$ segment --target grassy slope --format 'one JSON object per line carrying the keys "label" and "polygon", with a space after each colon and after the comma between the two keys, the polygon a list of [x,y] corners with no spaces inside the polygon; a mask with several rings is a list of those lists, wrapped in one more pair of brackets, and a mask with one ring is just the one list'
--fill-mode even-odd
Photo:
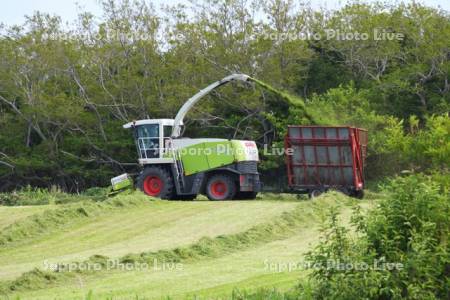
{"label": "grassy slope", "polygon": [[13,223],[21,220],[29,216],[43,211],[51,208],[55,206],[20,206],[4,207],[0,206],[0,230]]}
{"label": "grassy slope", "polygon": [[0,279],[7,279],[15,277],[35,267],[41,267],[45,259],[54,262],[66,262],[83,260],[94,254],[100,254],[112,257],[119,257],[131,252],[153,251],[170,248],[191,243],[205,236],[213,237],[217,235],[238,232],[246,229],[255,224],[280,214],[284,211],[292,209],[296,204],[295,202],[277,202],[267,201],[255,202],[249,201],[212,203],[200,201],[196,202],[185,202],[149,201],[148,205],[127,208],[90,219],[83,219],[49,235],[40,236],[27,240],[23,243],[9,245],[0,250]]}
{"label": "grassy slope", "polygon": [[[316,203],[310,201],[300,202],[273,201],[221,202],[169,202],[157,201],[145,208],[138,208],[108,215],[87,224],[74,224],[71,228],[48,237],[41,237],[23,245],[13,246],[5,250],[0,250],[0,270],[5,273],[0,275],[1,279],[9,278],[18,274],[17,269],[25,270],[37,264],[41,264],[44,257],[52,261],[71,260],[85,258],[92,254],[101,254],[115,257],[129,252],[138,253],[144,250],[166,249],[193,242],[204,236],[213,236],[244,231],[255,224],[262,223],[274,218],[283,211],[299,206],[308,213]],[[305,276],[305,271],[285,272],[268,271],[265,267],[265,261],[276,262],[299,262],[303,255],[318,239],[318,220],[305,218],[304,226],[299,227],[292,236],[221,256],[183,264],[183,270],[165,270],[131,271],[127,272],[111,271],[81,277],[65,282],[63,286],[42,290],[24,292],[19,294],[22,299],[84,298],[91,289],[95,298],[119,297],[123,299],[136,295],[152,298],[159,298],[169,295],[175,298],[197,295],[203,297],[229,296],[233,288],[252,289],[260,287],[274,287],[285,289],[293,286],[300,276]],[[343,209],[343,216],[347,221],[350,214],[350,208],[346,205]],[[331,199],[318,199],[326,207]]]}
{"label": "grassy slope", "polygon": [[182,298],[195,295],[208,297],[229,296],[233,288],[256,288],[261,286],[290,287],[298,280],[299,272],[292,273],[286,272],[282,273],[270,272],[265,269],[265,259],[274,262],[296,262],[300,260],[303,254],[314,240],[317,233],[316,228],[314,228],[287,239],[271,242],[261,246],[234,253],[215,259],[208,259],[190,264],[183,264],[183,270],[157,271],[151,270],[147,271],[111,272],[93,277],[81,277],[62,286],[45,290],[32,291],[20,294],[24,299],[48,299],[55,295],[59,295],[65,299],[75,299],[85,297],[91,289],[96,299],[103,299],[114,296],[123,299],[133,299],[136,294],[140,297],[157,298],[168,296],[175,298]]}

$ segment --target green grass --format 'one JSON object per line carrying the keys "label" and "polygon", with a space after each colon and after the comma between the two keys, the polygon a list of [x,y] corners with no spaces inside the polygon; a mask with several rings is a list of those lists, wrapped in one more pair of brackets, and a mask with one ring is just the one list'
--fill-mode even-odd
{"label": "green grass", "polygon": [[65,204],[83,201],[85,200],[96,201],[103,201],[107,199],[109,188],[92,188],[87,190],[81,194],[70,194],[62,192],[59,188],[55,187],[48,189],[34,188],[27,186],[20,190],[15,191],[11,193],[0,193],[0,205],[11,206],[29,206],[38,205],[61,204]]}
{"label": "green grass", "polygon": [[[83,299],[91,292],[93,299],[106,299],[114,296],[123,299],[138,297],[155,298],[166,297],[181,298],[198,296],[202,298],[219,297],[229,297],[234,288],[253,291],[259,288],[275,287],[282,290],[291,288],[300,277],[305,275],[305,271],[285,272],[266,271],[264,262],[295,262],[301,260],[302,256],[317,240],[321,216],[330,205],[340,204],[344,213],[343,217],[348,218],[350,211],[349,202],[345,197],[335,194],[330,194],[313,201],[293,201],[297,198],[286,196],[283,201],[232,201],[220,202],[198,201],[190,202],[148,201],[146,205],[132,206],[110,211],[92,218],[83,218],[53,231],[49,235],[43,234],[26,239],[26,243],[14,243],[0,249],[0,281],[9,286],[11,281],[19,291],[9,296],[24,299]],[[36,267],[41,267],[44,259],[54,262],[82,261],[95,254],[134,261],[138,260],[152,262],[152,258],[158,258],[160,262],[176,260],[183,264],[183,270],[169,270],[125,271],[115,270],[64,275],[53,278],[51,273],[28,272]],[[368,202],[362,202],[366,207]],[[265,195],[264,200],[270,198]]]}
{"label": "green grass", "polygon": [[[90,201],[83,201],[78,203],[67,205],[61,205],[57,208],[44,210],[42,213],[31,215],[21,220],[14,222],[3,228],[0,234],[0,245],[3,246],[37,236],[48,233],[81,220],[92,219],[109,213],[115,210],[119,210],[125,207],[138,207],[148,203],[148,198],[141,193],[136,193],[119,198],[113,198],[104,202],[98,203]],[[13,207],[9,210],[14,211]]]}
{"label": "green grass", "polygon": [[14,223],[22,220],[29,216],[57,207],[53,205],[48,205],[46,206],[26,206],[4,207],[0,206],[0,230],[2,230],[6,227]]}
{"label": "green grass", "polygon": [[[93,210],[98,207],[103,207],[107,204],[95,204],[90,211],[91,217],[76,214],[74,219],[68,218],[66,214],[61,214],[61,218],[54,223],[55,219],[42,218],[42,213],[31,217],[18,223],[17,227],[35,231],[39,230],[39,234],[33,237],[21,237],[26,239],[2,247],[0,251],[0,278],[9,279],[17,276],[36,267],[41,267],[44,259],[51,261],[64,262],[84,260],[93,255],[99,254],[111,257],[119,257],[132,252],[156,251],[163,249],[168,249],[192,243],[203,237],[212,237],[222,234],[236,233],[246,229],[255,224],[262,223],[269,219],[294,208],[296,203],[292,202],[280,203],[269,201],[260,202],[252,201],[230,201],[213,203],[204,201],[184,202],[162,201],[148,201],[146,197],[144,202],[134,201],[140,203],[106,211]],[[28,228],[46,222],[59,228],[50,228],[47,232],[39,228]],[[61,208],[62,211],[76,212],[79,204]],[[10,234],[10,230],[1,230],[3,235]]]}

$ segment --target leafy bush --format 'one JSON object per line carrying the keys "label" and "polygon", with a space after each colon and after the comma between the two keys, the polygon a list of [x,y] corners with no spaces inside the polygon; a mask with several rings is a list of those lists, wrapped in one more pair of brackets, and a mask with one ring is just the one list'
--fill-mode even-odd
{"label": "leafy bush", "polygon": [[389,153],[393,153],[398,165],[405,168],[425,171],[430,169],[445,170],[450,164],[450,140],[449,136],[450,128],[450,118],[444,116],[432,116],[427,118],[423,129],[419,130],[419,128],[414,125],[416,118],[412,116],[410,119],[410,129],[407,134],[403,129],[403,122],[391,123],[388,127],[385,136],[385,147],[379,152]]}
{"label": "leafy bush", "polygon": [[450,230],[450,206],[448,181],[436,181],[431,177],[420,175],[413,175],[408,177],[392,179],[384,188],[388,195],[364,218],[357,208],[352,220],[356,234],[338,224],[337,213],[332,212],[330,219],[323,230],[323,241],[306,257],[314,267],[311,276],[314,283],[314,298],[325,299],[448,299],[450,295],[450,248],[448,241]]}

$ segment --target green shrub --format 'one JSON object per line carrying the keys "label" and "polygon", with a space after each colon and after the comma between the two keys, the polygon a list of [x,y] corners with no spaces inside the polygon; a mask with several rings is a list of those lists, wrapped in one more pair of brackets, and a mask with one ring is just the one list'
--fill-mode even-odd
{"label": "green shrub", "polygon": [[428,170],[446,170],[450,164],[450,140],[449,136],[450,128],[450,119],[446,116],[432,116],[426,119],[425,126],[420,130],[413,125],[417,121],[412,115],[409,122],[411,127],[408,133],[403,130],[403,122],[392,123],[387,127],[385,136],[384,147],[378,152],[387,154],[388,152],[396,159],[396,164],[401,168],[407,168],[413,170],[427,171]]}
{"label": "green shrub", "polygon": [[[357,208],[351,221],[355,228],[355,234],[338,224],[336,212],[332,212],[329,221],[323,229],[323,239],[317,247],[307,255],[307,260],[316,267],[312,269],[311,278],[314,283],[314,299],[448,299],[450,295],[450,262],[448,238],[450,231],[450,206],[448,181],[436,180],[432,177],[421,175],[412,175],[407,177],[391,180],[384,188],[388,196],[380,201],[379,205],[364,217]],[[396,265],[387,265],[392,262]]]}

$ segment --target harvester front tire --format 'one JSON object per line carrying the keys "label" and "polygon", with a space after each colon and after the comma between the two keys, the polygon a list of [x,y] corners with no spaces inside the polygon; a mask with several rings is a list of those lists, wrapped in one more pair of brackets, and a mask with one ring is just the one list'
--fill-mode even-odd
{"label": "harvester front tire", "polygon": [[174,186],[172,177],[168,171],[160,167],[146,167],[139,176],[137,184],[138,188],[146,194],[153,197],[158,197],[162,199],[172,199],[174,195]]}
{"label": "harvester front tire", "polygon": [[233,199],[236,193],[236,184],[232,178],[228,175],[224,174],[217,174],[210,177],[207,183],[206,188],[206,194],[209,200],[229,200]]}

